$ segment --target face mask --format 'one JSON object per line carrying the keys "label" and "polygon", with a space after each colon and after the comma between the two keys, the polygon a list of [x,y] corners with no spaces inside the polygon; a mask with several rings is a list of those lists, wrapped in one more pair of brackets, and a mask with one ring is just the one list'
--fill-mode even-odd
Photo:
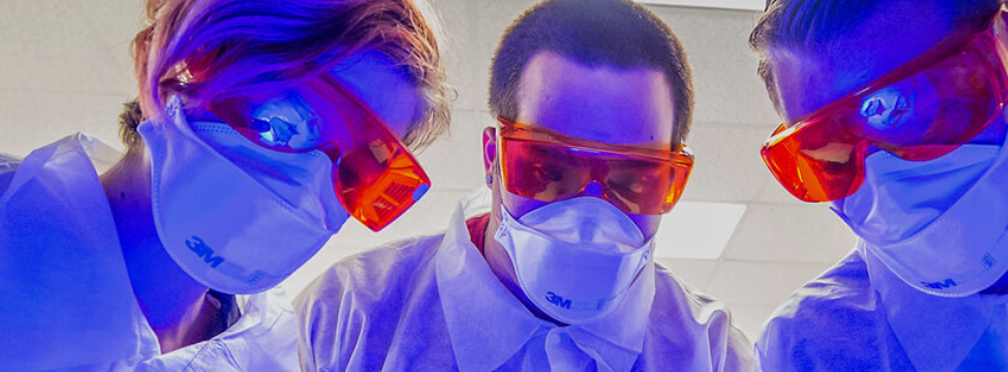
{"label": "face mask", "polygon": [[856,193],[836,203],[832,209],[866,242],[867,249],[871,249],[889,269],[909,285],[929,294],[950,297],[961,297],[976,293],[992,285],[1008,271],[1008,242],[1003,239],[1008,223],[1008,167],[1002,147],[995,145],[966,144],[946,155],[930,161],[907,161],[881,150],[865,158],[866,181]]}
{"label": "face mask", "polygon": [[178,97],[169,101],[169,120],[161,124],[143,123],[138,128],[152,159],[152,202],[154,222],[162,243],[172,258],[195,280],[217,291],[234,294],[256,293],[274,287],[315,254],[349,217],[335,195],[331,181],[331,163],[322,152],[284,153],[268,150],[250,142],[224,123],[194,123],[191,128],[180,111]]}
{"label": "face mask", "polygon": [[505,248],[514,267],[520,287],[533,304],[546,314],[565,324],[581,324],[604,316],[616,307],[640,271],[648,262],[653,239],[645,241],[641,231],[628,216],[606,201],[592,197],[578,197],[546,205],[527,213],[517,220],[502,207],[503,220],[494,237]]}

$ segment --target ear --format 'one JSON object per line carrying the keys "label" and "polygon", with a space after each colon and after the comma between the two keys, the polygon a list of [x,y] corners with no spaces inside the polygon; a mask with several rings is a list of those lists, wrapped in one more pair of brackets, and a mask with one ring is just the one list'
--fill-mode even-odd
{"label": "ear", "polygon": [[483,132],[483,158],[485,174],[485,177],[494,177],[495,166],[497,158],[497,143],[496,128],[492,127],[486,127]]}

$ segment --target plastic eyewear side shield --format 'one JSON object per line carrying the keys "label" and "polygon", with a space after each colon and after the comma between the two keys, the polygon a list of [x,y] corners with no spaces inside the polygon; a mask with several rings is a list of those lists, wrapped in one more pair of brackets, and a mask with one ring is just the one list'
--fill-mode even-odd
{"label": "plastic eyewear side shield", "polygon": [[375,232],[381,230],[400,216],[420,199],[430,188],[429,178],[403,142],[391,131],[371,109],[332,76],[322,74],[317,78],[307,81],[301,88],[293,90],[291,95],[301,100],[311,113],[311,144],[296,148],[290,147],[288,141],[276,142],[277,127],[252,115],[257,103],[240,98],[210,102],[209,110],[254,142],[264,147],[283,152],[300,152],[318,150],[325,152],[334,162],[332,179],[336,194],[350,215]]}
{"label": "plastic eyewear side shield", "polygon": [[788,191],[801,200],[808,202],[823,202],[841,199],[854,193],[862,185],[864,174],[864,158],[871,152],[885,150],[905,159],[921,161],[937,158],[968,142],[998,117],[1008,96],[1008,86],[1005,24],[1006,8],[1003,7],[987,30],[969,37],[945,42],[886,75],[856,90],[850,94],[789,125],[781,125],[764,144],[761,154],[771,172]]}

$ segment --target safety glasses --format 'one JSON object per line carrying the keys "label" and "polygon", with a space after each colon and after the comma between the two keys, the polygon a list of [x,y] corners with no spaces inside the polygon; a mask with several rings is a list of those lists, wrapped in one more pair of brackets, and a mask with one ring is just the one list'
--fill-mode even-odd
{"label": "safety glasses", "polygon": [[672,150],[659,150],[603,143],[576,138],[551,131],[511,122],[503,118],[497,118],[501,125],[498,131],[498,144],[503,186],[508,191],[522,197],[547,202],[554,202],[579,196],[593,181],[600,186],[603,198],[627,213],[650,215],[662,214],[670,211],[679,199],[686,184],[693,164],[693,156],[683,144]]}
{"label": "safety glasses", "polygon": [[781,125],[767,140],[762,149],[762,157],[774,175],[786,189],[796,197],[806,202],[826,202],[844,198],[856,192],[864,181],[864,158],[871,153],[884,150],[906,160],[923,161],[941,157],[973,139],[1000,115],[1008,98],[1008,39],[1004,22],[1008,9],[1003,7],[988,29],[961,40],[945,42],[886,75],[856,90],[850,94],[793,123]]}
{"label": "safety glasses", "polygon": [[305,152],[318,149],[326,153],[333,161],[332,181],[336,194],[349,214],[374,231],[382,229],[401,215],[423,196],[430,186],[430,180],[403,142],[395,135],[369,107],[328,73],[322,73],[319,77],[307,81],[281,99],[282,107],[273,107],[254,98],[239,98],[216,101],[209,104],[209,110],[250,140],[264,147],[281,152]]}

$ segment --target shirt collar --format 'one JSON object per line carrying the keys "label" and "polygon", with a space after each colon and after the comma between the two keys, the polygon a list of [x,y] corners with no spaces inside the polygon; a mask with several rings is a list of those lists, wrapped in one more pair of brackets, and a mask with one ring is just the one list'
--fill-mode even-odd
{"label": "shirt collar", "polygon": [[[497,368],[516,354],[538,333],[558,327],[534,315],[501,283],[472,242],[461,209],[457,208],[437,254],[435,266],[438,288],[455,357],[460,371],[488,371]],[[588,324],[565,327],[568,335],[583,349],[590,349],[589,355],[600,359],[614,371],[630,371],[641,351],[655,289],[653,262],[649,262],[632,285],[623,301],[608,315]],[[494,346],[488,348],[486,340],[493,340]]]}
{"label": "shirt collar", "polygon": [[943,297],[926,294],[906,284],[885,266],[863,240],[858,243],[858,250],[865,259],[870,280],[880,297],[889,324],[913,365],[922,372],[955,370],[968,355],[991,324],[993,313],[992,308],[997,296],[982,295],[978,294],[960,298]]}

